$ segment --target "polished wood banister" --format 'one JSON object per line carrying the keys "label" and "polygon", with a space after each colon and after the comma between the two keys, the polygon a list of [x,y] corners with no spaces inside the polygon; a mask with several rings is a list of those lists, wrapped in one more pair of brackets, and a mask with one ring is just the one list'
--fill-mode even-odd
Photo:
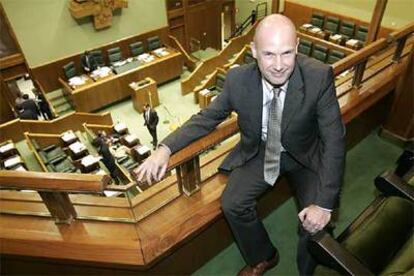
{"label": "polished wood banister", "polygon": [[393,32],[388,35],[388,42],[391,42],[402,38],[405,37],[411,33],[413,33],[414,31],[414,22],[413,22],[406,25],[400,29]]}
{"label": "polished wood banister", "polygon": [[184,63],[188,68],[191,72],[192,71],[196,68],[197,64],[197,59],[196,59],[193,57],[191,57],[178,40],[177,38],[171,35],[169,35],[170,40],[177,50],[181,52],[184,58]]}
{"label": "polished wood banister", "polygon": [[338,75],[353,66],[368,59],[370,56],[376,53],[380,50],[386,47],[388,44],[385,38],[382,38],[378,40],[365,47],[358,51],[336,62],[332,65],[335,77],[337,75]]}
{"label": "polished wood banister", "polygon": [[88,193],[98,193],[103,191],[107,184],[109,184],[110,179],[108,175],[75,174],[59,173],[50,173],[30,171],[24,172],[1,170],[0,173],[0,187],[10,189],[26,189],[40,191],[54,191],[65,192]]}

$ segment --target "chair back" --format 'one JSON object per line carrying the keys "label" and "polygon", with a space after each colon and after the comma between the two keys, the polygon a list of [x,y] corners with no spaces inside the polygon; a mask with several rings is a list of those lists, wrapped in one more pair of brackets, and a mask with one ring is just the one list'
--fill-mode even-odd
{"label": "chair back", "polygon": [[120,48],[121,47],[116,47],[108,49],[108,58],[110,63],[113,63],[122,60],[122,54]]}
{"label": "chair back", "polygon": [[327,47],[320,45],[316,44],[313,49],[312,54],[311,56],[316,59],[324,63],[326,62],[328,51]]}
{"label": "chair back", "polygon": [[138,56],[144,53],[144,47],[142,42],[140,41],[136,41],[138,42],[131,43],[129,46],[131,52],[131,56]]}
{"label": "chair back", "polygon": [[309,56],[311,55],[313,43],[311,41],[304,39],[300,39],[300,41],[298,47],[298,52],[303,54]]}
{"label": "chair back", "polygon": [[355,38],[363,42],[365,42],[367,37],[368,31],[368,27],[364,26],[359,26],[355,35]]}
{"label": "chair back", "polygon": [[102,51],[98,49],[90,51],[91,56],[92,55],[97,66],[101,66],[99,67],[105,66],[105,62],[103,56]]}
{"label": "chair back", "polygon": [[151,51],[159,48],[162,47],[162,44],[160,39],[159,36],[154,36],[147,39],[148,46],[148,50]]}
{"label": "chair back", "polygon": [[222,92],[223,88],[224,88],[224,84],[226,77],[224,74],[220,73],[219,72],[216,76],[216,89],[218,92]]}
{"label": "chair back", "polygon": [[355,23],[350,21],[343,21],[340,27],[339,32],[342,35],[347,39],[348,39],[354,36],[355,30]]}
{"label": "chair back", "polygon": [[317,13],[313,13],[311,19],[311,24],[316,27],[318,27],[322,29],[324,25],[325,17],[323,14],[319,13],[315,12]]}
{"label": "chair back", "polygon": [[64,74],[67,79],[69,79],[77,75],[75,64],[73,61],[71,61],[63,66],[63,68]]}
{"label": "chair back", "polygon": [[247,50],[244,56],[243,61],[245,64],[249,64],[250,63],[255,62],[255,58],[253,56],[251,51],[249,50],[248,52]]}
{"label": "chair back", "polygon": [[340,60],[346,56],[345,53],[342,52],[337,50],[331,50],[329,53],[327,61],[328,64],[332,64]]}
{"label": "chair back", "polygon": [[340,21],[341,20],[337,17],[328,16],[326,21],[325,30],[333,34],[334,34],[338,33],[339,29]]}

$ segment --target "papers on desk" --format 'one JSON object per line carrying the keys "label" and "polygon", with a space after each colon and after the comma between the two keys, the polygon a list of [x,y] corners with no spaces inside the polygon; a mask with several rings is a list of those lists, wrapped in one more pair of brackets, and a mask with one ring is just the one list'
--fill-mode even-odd
{"label": "papers on desk", "polygon": [[124,138],[127,143],[130,144],[138,140],[138,137],[136,135],[132,134],[127,134]]}
{"label": "papers on desk", "polygon": [[22,163],[22,158],[21,160],[20,156],[16,155],[16,156],[10,158],[6,160],[5,159],[4,166],[7,169],[12,167],[20,163]]}
{"label": "papers on desk", "polygon": [[16,171],[27,171],[23,165],[20,165],[18,166],[12,170]]}
{"label": "papers on desk", "polygon": [[118,61],[111,64],[115,67],[119,67],[125,65],[127,62],[127,60],[121,60],[123,61]]}
{"label": "papers on desk", "polygon": [[163,48],[159,48],[153,51],[154,55],[159,56],[157,57],[161,57],[169,55],[169,53],[165,47],[161,47]]}
{"label": "papers on desk", "polygon": [[122,194],[122,192],[116,191],[110,191],[104,190],[104,192],[102,193],[104,193],[106,197],[114,197],[118,196]]}
{"label": "papers on desk", "polygon": [[120,123],[115,124],[113,128],[114,128],[114,129],[117,133],[121,133],[127,129],[127,127],[124,123],[118,122]]}
{"label": "papers on desk", "polygon": [[154,56],[147,53],[146,53],[139,55],[137,58],[139,61],[147,63],[153,61],[155,59]]}
{"label": "papers on desk", "polygon": [[98,157],[96,157],[92,155],[89,155],[85,156],[85,157],[81,159],[81,163],[84,167],[88,167],[98,162],[99,162],[100,158]]}
{"label": "papers on desk", "polygon": [[140,155],[144,155],[146,153],[150,151],[150,148],[146,147],[148,146],[143,145],[137,149],[136,150]]}
{"label": "papers on desk", "polygon": [[79,76],[76,76],[69,79],[69,85],[72,86],[72,87],[81,85],[85,84],[86,80],[87,80],[87,76],[83,75]]}
{"label": "papers on desk", "polygon": [[71,130],[65,132],[61,135],[61,139],[65,142],[66,142],[66,143],[77,139],[77,138],[73,131]]}
{"label": "papers on desk", "polygon": [[8,143],[0,147],[0,153],[4,153],[15,148],[14,143],[10,142],[11,143]]}
{"label": "papers on desk", "polygon": [[200,95],[205,96],[209,93],[212,92],[208,89],[206,88],[202,90],[199,92]]}
{"label": "papers on desk", "polygon": [[111,72],[111,68],[104,66],[105,67],[101,67],[95,70],[91,73],[91,77],[95,80],[97,80],[99,78],[103,78],[108,76]]}
{"label": "papers on desk", "polygon": [[85,145],[78,141],[77,142],[70,144],[69,147],[72,152],[76,154],[81,152],[86,149]]}
{"label": "papers on desk", "polygon": [[323,30],[319,29],[321,28],[315,27],[311,27],[313,28],[309,28],[309,31],[312,33],[317,33]]}
{"label": "papers on desk", "polygon": [[338,34],[334,34],[336,35],[331,35],[330,38],[334,40],[338,40],[342,38],[342,35]]}
{"label": "papers on desk", "polygon": [[349,39],[348,41],[347,39],[346,45],[349,46],[353,47],[354,46],[358,44],[359,42],[360,44],[360,41],[356,39]]}
{"label": "papers on desk", "polygon": [[313,27],[313,25],[308,23],[304,24],[301,26],[301,27],[305,29],[309,29],[309,28]]}
{"label": "papers on desk", "polygon": [[107,175],[107,173],[101,168],[100,168],[96,171],[92,172],[92,174],[97,175]]}

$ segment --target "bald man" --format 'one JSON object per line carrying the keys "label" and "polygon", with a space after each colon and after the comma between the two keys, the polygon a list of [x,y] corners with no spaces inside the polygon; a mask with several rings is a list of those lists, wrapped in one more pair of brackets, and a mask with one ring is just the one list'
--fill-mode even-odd
{"label": "bald man", "polygon": [[337,204],[344,169],[345,151],[345,130],[336,96],[333,73],[330,67],[310,58],[297,54],[298,41],[294,24],[288,18],[281,15],[270,15],[262,20],[256,30],[254,40],[251,45],[253,54],[257,62],[232,69],[227,74],[223,92],[206,108],[186,122],[180,129],[163,140],[158,150],[138,168],[138,179],[159,180],[164,174],[171,154],[183,148],[193,141],[209,133],[233,111],[237,112],[241,138],[239,143],[221,164],[220,171],[228,173],[228,182],[221,199],[222,210],[234,235],[235,240],[246,263],[238,275],[261,275],[278,264],[279,254],[257,214],[256,209],[257,198],[274,186],[278,175],[285,175],[295,190],[299,209],[298,220],[300,228],[297,261],[300,275],[312,274],[316,263],[307,250],[307,241],[312,234],[324,228],[330,220],[332,210]]}

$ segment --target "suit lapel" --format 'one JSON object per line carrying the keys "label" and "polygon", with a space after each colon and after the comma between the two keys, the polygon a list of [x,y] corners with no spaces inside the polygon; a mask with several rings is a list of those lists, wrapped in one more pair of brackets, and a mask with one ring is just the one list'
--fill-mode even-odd
{"label": "suit lapel", "polygon": [[301,104],[304,96],[304,86],[299,66],[297,62],[296,63],[295,68],[289,81],[288,88],[286,94],[283,111],[282,116],[282,133],[285,131],[289,123],[296,112],[296,111]]}
{"label": "suit lapel", "polygon": [[263,97],[262,78],[259,70],[256,64],[253,73],[253,81],[249,82],[249,87],[248,91],[250,92],[250,97],[249,105],[251,105],[251,108],[249,108],[250,115],[254,124],[252,127],[257,135],[261,136],[262,115],[263,103]]}

